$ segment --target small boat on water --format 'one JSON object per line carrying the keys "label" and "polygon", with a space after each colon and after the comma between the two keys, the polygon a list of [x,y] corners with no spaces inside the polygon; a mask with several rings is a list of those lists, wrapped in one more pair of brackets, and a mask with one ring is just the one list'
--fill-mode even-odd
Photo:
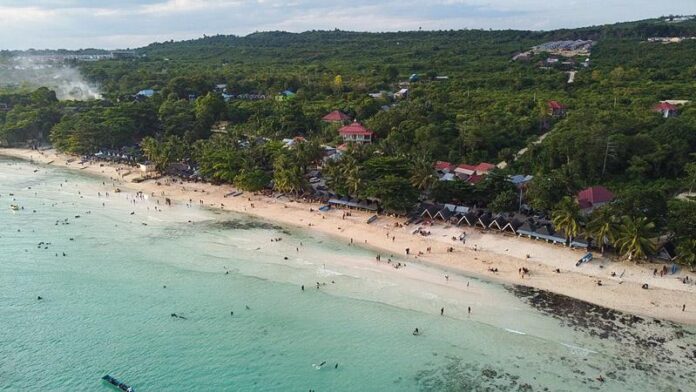
{"label": "small boat on water", "polygon": [[121,382],[115,378],[107,374],[108,375],[102,376],[102,380],[107,382],[112,385],[125,392],[135,392],[135,389],[131,387],[126,384]]}

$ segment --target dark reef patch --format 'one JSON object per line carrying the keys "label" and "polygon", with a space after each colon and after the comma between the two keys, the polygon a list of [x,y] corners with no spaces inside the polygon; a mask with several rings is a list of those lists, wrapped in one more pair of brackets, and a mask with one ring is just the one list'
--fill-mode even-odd
{"label": "dark reef patch", "polygon": [[[626,347],[627,354],[625,358],[633,368],[651,373],[658,377],[670,376],[679,379],[684,378],[696,380],[696,336],[693,331],[673,322],[631,315],[559,294],[524,286],[514,285],[505,285],[506,289],[528,304],[544,314],[557,319],[563,325],[598,338],[615,341]],[[648,364],[647,358],[653,363],[659,363],[659,368]]]}

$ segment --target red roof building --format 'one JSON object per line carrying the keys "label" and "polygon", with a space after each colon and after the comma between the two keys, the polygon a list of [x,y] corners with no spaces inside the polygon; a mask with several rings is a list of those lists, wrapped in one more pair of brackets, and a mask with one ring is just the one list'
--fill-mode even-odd
{"label": "red roof building", "polygon": [[465,164],[460,164],[454,169],[455,173],[462,174],[468,176],[474,175],[476,172],[476,166]]}
{"label": "red roof building", "polygon": [[557,117],[565,115],[566,110],[566,106],[557,101],[553,100],[549,100],[547,104],[549,109],[549,115]]}
{"label": "red roof building", "polygon": [[449,162],[443,161],[437,161],[434,166],[435,170],[437,171],[446,172],[452,172],[455,166]]}
{"label": "red roof building", "polygon": [[326,122],[341,122],[341,123],[350,121],[352,119],[348,115],[338,110],[334,110],[323,117],[322,120]]}
{"label": "red roof building", "polygon": [[477,184],[478,183],[484,179],[484,175],[474,174],[475,175],[471,175],[467,180],[467,182],[473,185]]}
{"label": "red roof building", "polygon": [[356,121],[355,121],[349,125],[343,127],[339,129],[339,134],[343,137],[344,142],[365,143],[372,143],[372,137],[374,133],[363,126],[363,125]]}
{"label": "red roof building", "polygon": [[484,162],[478,164],[475,168],[476,173],[480,175],[484,175],[487,174],[492,170],[496,168],[496,166],[492,164]]}
{"label": "red roof building", "polygon": [[653,111],[656,112],[662,113],[663,117],[666,117],[664,118],[675,116],[677,113],[677,106],[667,102],[660,102],[660,103],[656,105],[653,107]]}
{"label": "red roof building", "polygon": [[577,200],[582,210],[583,209],[593,209],[610,202],[614,199],[614,195],[606,188],[602,186],[594,186],[580,191],[577,195]]}

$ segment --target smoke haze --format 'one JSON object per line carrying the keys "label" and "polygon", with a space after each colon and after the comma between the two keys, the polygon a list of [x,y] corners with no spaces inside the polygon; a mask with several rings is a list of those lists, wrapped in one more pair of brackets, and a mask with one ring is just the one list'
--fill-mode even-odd
{"label": "smoke haze", "polygon": [[0,61],[0,87],[26,87],[30,88],[47,87],[55,91],[58,99],[63,100],[83,100],[98,99],[102,97],[97,86],[89,83],[83,78],[78,69],[66,64],[63,59],[45,56],[11,57],[4,61]]}

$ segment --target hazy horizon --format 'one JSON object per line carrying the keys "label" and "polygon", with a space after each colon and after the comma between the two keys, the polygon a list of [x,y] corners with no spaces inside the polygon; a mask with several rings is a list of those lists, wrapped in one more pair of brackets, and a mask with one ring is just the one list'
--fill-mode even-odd
{"label": "hazy horizon", "polygon": [[416,0],[354,1],[337,0],[327,4],[319,0],[296,0],[289,2],[270,0],[211,0],[207,1],[185,0],[0,0],[0,48],[10,50],[43,49],[81,49],[85,48],[118,49],[142,47],[153,42],[193,39],[208,35],[226,34],[245,35],[258,31],[276,31],[301,32],[311,30],[340,30],[374,32],[457,29],[495,29],[548,30],[589,26],[653,18],[666,15],[696,14],[696,3],[692,0],[673,0],[667,4],[646,0],[572,0],[554,3],[543,0],[433,0],[426,6]]}

